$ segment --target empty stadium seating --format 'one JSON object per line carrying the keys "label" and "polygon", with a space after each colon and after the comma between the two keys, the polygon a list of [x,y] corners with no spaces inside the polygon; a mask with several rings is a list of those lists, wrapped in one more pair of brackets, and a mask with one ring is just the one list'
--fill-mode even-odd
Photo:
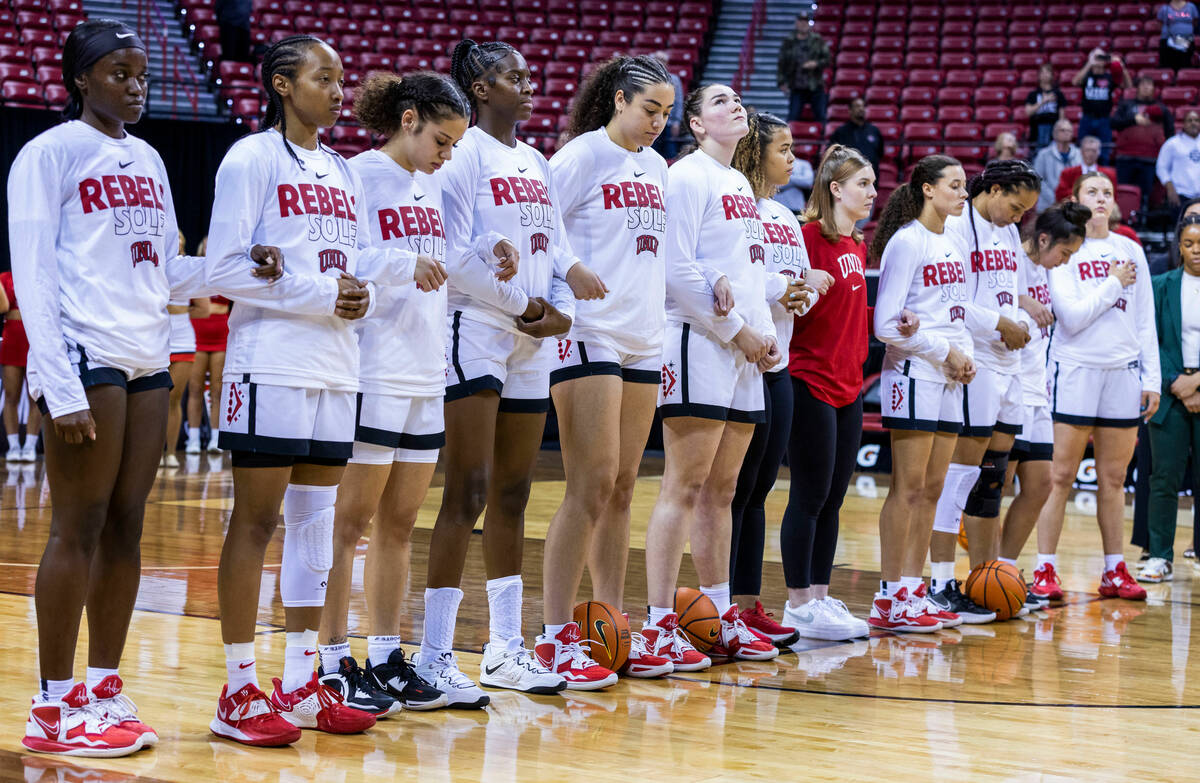
{"label": "empty stadium seating", "polygon": [[0,104],[6,107],[37,108],[60,108],[66,104],[67,94],[61,79],[61,47],[72,29],[86,18],[81,0],[12,0],[11,4],[0,3]]}

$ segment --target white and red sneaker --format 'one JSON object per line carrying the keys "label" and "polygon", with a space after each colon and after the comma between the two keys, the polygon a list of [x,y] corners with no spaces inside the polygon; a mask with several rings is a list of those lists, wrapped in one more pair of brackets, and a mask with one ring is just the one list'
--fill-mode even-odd
{"label": "white and red sneaker", "polygon": [[351,734],[360,733],[374,726],[377,719],[373,714],[344,705],[342,695],[321,683],[315,671],[307,684],[289,693],[284,692],[280,678],[273,678],[274,689],[270,698],[272,705],[282,718],[298,728],[316,729],[335,734]]}
{"label": "white and red sneaker", "polygon": [[[674,671],[674,666],[669,658],[655,655],[648,649],[646,638],[642,633],[635,630],[630,633],[630,651],[626,662],[620,671],[624,676],[638,678],[652,678],[664,676]],[[628,622],[627,613],[625,617]]]}
{"label": "white and red sneaker", "polygon": [[139,735],[142,739],[142,748],[151,747],[157,744],[159,738],[155,730],[137,718],[137,707],[131,699],[122,693],[123,683],[119,676],[110,675],[102,679],[92,691],[92,703],[109,721],[122,728]]}
{"label": "white and red sneaker", "polygon": [[719,639],[710,652],[715,656],[743,660],[769,660],[778,656],[779,651],[770,641],[761,637],[750,630],[740,616],[737,605],[733,603],[721,618],[721,627]]}
{"label": "white and red sneaker", "polygon": [[673,671],[698,671],[711,667],[711,659],[697,650],[678,627],[678,617],[674,612],[664,616],[656,625],[646,624],[641,631],[646,647],[653,656],[667,659],[672,665]]}
{"label": "white and red sneaker", "polygon": [[262,747],[276,747],[288,745],[299,740],[301,735],[300,729],[284,719],[264,693],[255,684],[248,684],[232,694],[228,694],[228,685],[223,687],[214,719],[210,723],[210,731],[217,736],[248,745]]}
{"label": "white and red sneaker", "polygon": [[1123,560],[1112,570],[1106,571],[1103,575],[1098,591],[1100,596],[1108,598],[1115,597],[1131,600],[1146,600],[1147,593],[1128,572],[1126,564]]}
{"label": "white and red sneaker", "polygon": [[787,646],[798,640],[800,634],[796,628],[780,624],[774,620],[773,614],[765,610],[760,601],[756,601],[754,607],[740,612],[741,619],[750,630],[759,636],[765,638],[776,646]]}
{"label": "white and red sneaker", "polygon": [[1035,570],[1033,583],[1030,590],[1034,595],[1051,601],[1060,601],[1065,596],[1061,586],[1061,581],[1053,564],[1044,563]]}
{"label": "white and red sneaker", "polygon": [[535,654],[541,666],[562,677],[568,690],[596,690],[615,684],[619,678],[616,672],[599,665],[584,650],[578,623],[569,622],[554,636],[543,634],[536,637]]}
{"label": "white and red sneaker", "polygon": [[914,612],[922,612],[940,622],[943,629],[953,628],[963,624],[963,618],[958,614],[940,606],[931,600],[926,585],[923,581],[911,594],[910,603]]}
{"label": "white and red sneaker", "polygon": [[933,632],[942,629],[941,622],[926,613],[914,611],[910,605],[907,588],[902,588],[893,596],[882,596],[877,594],[873,601],[868,623],[873,628],[898,632]]}
{"label": "white and red sneaker", "polygon": [[118,757],[132,754],[144,747],[141,736],[110,721],[89,701],[85,684],[77,683],[61,701],[45,701],[35,698],[27,718],[26,731],[22,743],[26,748],[34,752],[86,757]]}

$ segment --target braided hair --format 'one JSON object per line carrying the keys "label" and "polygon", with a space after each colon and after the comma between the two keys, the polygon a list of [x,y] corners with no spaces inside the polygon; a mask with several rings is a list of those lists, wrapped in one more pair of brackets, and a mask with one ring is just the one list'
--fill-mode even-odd
{"label": "braided hair", "polygon": [[311,35],[295,35],[281,39],[270,46],[264,54],[261,66],[262,84],[268,99],[265,115],[259,133],[273,128],[277,123],[285,147],[289,155],[304,169],[304,165],[288,142],[286,132],[286,118],[282,98],[273,85],[273,78],[277,73],[291,80],[296,78],[299,66],[308,50],[313,46],[325,44],[323,40]]}
{"label": "braided hair", "polygon": [[600,65],[582,84],[573,103],[566,137],[571,138],[607,125],[614,115],[616,92],[622,92],[627,103],[636,95],[644,91],[648,86],[658,84],[672,84],[669,72],[660,60],[648,55],[628,56],[617,55]]}
{"label": "braided hair", "polygon": [[935,185],[941,178],[945,169],[955,166],[961,166],[960,162],[951,156],[936,154],[923,157],[915,166],[910,176],[910,180],[896,188],[889,197],[884,208],[870,246],[870,257],[877,261],[881,259],[887,243],[896,232],[903,226],[919,217],[925,203],[923,188],[926,184]]}
{"label": "braided hair", "polygon": [[485,80],[489,84],[495,84],[495,71],[500,61],[511,54],[516,54],[517,50],[509,44],[497,41],[487,42],[480,44],[470,39],[463,39],[453,48],[450,69],[450,75],[467,97],[472,108],[477,108],[476,100],[472,86],[476,81]]}
{"label": "braided hair", "polygon": [[[968,184],[968,199],[972,202],[979,195],[990,192],[992,188],[998,186],[1004,194],[1014,193],[1024,190],[1030,190],[1036,193],[1040,191],[1041,177],[1028,162],[1018,159],[994,160],[988,163],[982,172],[971,178]],[[968,215],[972,232],[975,253],[979,251],[979,243],[975,223],[975,211],[973,203],[968,207]]]}
{"label": "braided hair", "polygon": [[775,132],[780,129],[788,129],[787,122],[773,114],[754,112],[748,115],[748,133],[738,141],[731,164],[746,177],[756,198],[770,198],[778,187],[768,181],[764,161],[765,154]]}
{"label": "braided hair", "polygon": [[357,89],[353,108],[354,116],[362,126],[378,134],[390,137],[399,130],[403,113],[411,109],[418,115],[417,131],[427,121],[440,121],[456,117],[466,118],[470,116],[470,105],[458,86],[447,77],[434,72],[422,71],[401,76],[393,73],[373,72]]}

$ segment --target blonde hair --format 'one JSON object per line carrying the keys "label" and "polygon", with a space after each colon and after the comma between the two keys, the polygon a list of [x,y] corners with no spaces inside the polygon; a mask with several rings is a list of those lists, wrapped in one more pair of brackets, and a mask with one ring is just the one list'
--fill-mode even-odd
{"label": "blonde hair", "polygon": [[[844,183],[864,167],[870,167],[871,163],[856,149],[840,144],[834,144],[826,149],[818,165],[810,198],[801,217],[803,223],[819,221],[821,235],[832,244],[838,242],[842,238],[835,219],[835,203],[830,186],[834,182]],[[863,241],[863,234],[856,226],[852,232],[852,238],[856,241]]]}

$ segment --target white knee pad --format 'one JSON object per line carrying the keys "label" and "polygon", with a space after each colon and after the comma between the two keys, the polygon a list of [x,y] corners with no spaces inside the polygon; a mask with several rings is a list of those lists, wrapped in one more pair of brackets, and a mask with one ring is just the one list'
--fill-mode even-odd
{"label": "white knee pad", "polygon": [[284,606],[324,606],[328,573],[332,566],[333,556],[333,535],[337,487],[289,485],[284,496],[284,516],[285,530],[280,582],[280,592]]}
{"label": "white knee pad", "polygon": [[941,494],[936,507],[933,531],[958,535],[961,517],[970,493],[976,482],[980,473],[980,467],[950,462]]}

